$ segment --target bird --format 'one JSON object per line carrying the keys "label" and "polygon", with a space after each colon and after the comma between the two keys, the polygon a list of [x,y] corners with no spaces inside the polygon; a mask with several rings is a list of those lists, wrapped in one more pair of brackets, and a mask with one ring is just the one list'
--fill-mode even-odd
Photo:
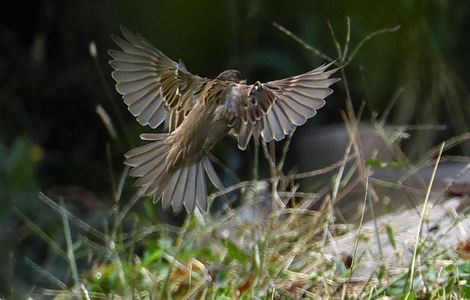
{"label": "bird", "polygon": [[174,213],[179,213],[184,207],[190,215],[197,205],[201,211],[208,211],[208,201],[206,187],[206,175],[217,189],[222,190],[224,186],[215,171],[209,158],[210,150],[217,142],[230,133],[234,133],[238,140],[238,148],[244,151],[252,138],[256,141],[262,140],[267,143],[281,140],[292,133],[295,128],[302,125],[325,105],[325,98],[333,92],[330,86],[341,79],[329,77],[340,68],[330,68],[334,62],[327,63],[305,73],[283,79],[263,83],[259,81],[249,85],[242,77],[240,71],[233,69],[225,70],[213,79],[198,76],[188,71],[182,60],[177,62],[171,59],[153,45],[139,33],[134,34],[125,27],[121,26],[122,37],[112,34],[111,38],[120,49],[107,51],[111,58],[109,64],[113,70],[111,74],[116,83],[115,88],[122,97],[128,109],[141,125],[155,129],[164,123],[164,132],[140,134],[140,138],[148,143],[130,150],[125,155],[124,164],[130,167],[129,175],[136,178],[135,184],[139,189],[140,196],[152,196],[155,202],[162,200],[163,209],[172,208]]}

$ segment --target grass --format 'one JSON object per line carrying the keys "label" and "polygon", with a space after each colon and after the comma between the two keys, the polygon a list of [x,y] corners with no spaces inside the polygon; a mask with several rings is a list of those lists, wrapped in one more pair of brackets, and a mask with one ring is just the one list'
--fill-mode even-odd
{"label": "grass", "polygon": [[[330,167],[302,174],[278,175],[280,186],[287,180],[330,173],[334,179],[331,189],[315,194],[299,193],[291,189],[274,191],[285,202],[293,196],[306,198],[298,205],[278,210],[249,222],[235,222],[235,218],[243,208],[226,210],[222,217],[216,217],[196,211],[193,216],[188,217],[181,228],[163,224],[151,225],[146,219],[132,212],[129,207],[113,211],[114,220],[111,230],[101,230],[92,227],[65,210],[64,206],[41,194],[40,199],[52,208],[63,221],[66,245],[64,250],[43,231],[32,224],[29,225],[51,245],[52,249],[68,263],[70,271],[69,278],[59,279],[45,269],[35,266],[40,275],[47,277],[59,289],[44,289],[37,292],[43,296],[52,296],[58,299],[80,298],[87,299],[276,299],[330,298],[347,299],[353,298],[376,299],[386,295],[406,298],[461,299],[470,296],[470,263],[462,260],[451,251],[442,251],[442,247],[431,246],[429,237],[416,236],[412,265],[407,272],[397,274],[377,263],[377,268],[368,279],[358,280],[353,278],[354,270],[361,257],[357,257],[357,246],[362,240],[362,218],[358,227],[335,223],[333,200],[358,182],[345,177],[348,161],[355,161],[356,154],[345,151],[344,159]],[[338,236],[350,232],[357,232],[354,252],[348,257],[334,255],[326,246]],[[323,204],[318,212],[305,209],[305,201],[321,198]],[[368,174],[364,179],[366,190],[363,205],[363,215],[368,206],[371,183]],[[211,195],[211,199],[233,190],[247,187],[251,182],[246,182]],[[393,228],[388,227],[387,232],[391,244],[395,243]],[[77,265],[84,265],[89,267],[78,274]],[[75,234],[70,233],[69,222],[74,228]],[[263,147],[265,155],[269,155],[268,147]],[[272,160],[272,170],[279,170]],[[269,198],[273,191],[262,194]],[[123,224],[132,225],[124,231]],[[365,161],[363,166],[366,170],[370,168]],[[149,200],[143,204],[153,207]],[[257,208],[258,202],[249,203]],[[426,214],[422,213],[421,225]]]}
{"label": "grass", "polygon": [[[365,156],[359,140],[358,125],[364,108],[354,111],[347,83],[347,78],[343,67],[342,76],[346,91],[348,109],[343,115],[350,142],[345,150],[343,159],[328,167],[304,173],[283,174],[284,160],[288,154],[290,139],[286,141],[280,155],[275,155],[273,145],[263,143],[254,151],[268,161],[270,178],[258,179],[257,162],[253,171],[253,180],[242,182],[210,195],[211,201],[235,191],[241,191],[242,197],[254,192],[245,206],[235,209],[225,206],[223,214],[211,215],[196,210],[193,216],[188,216],[181,227],[153,223],[154,207],[149,199],[142,202],[147,215],[138,215],[132,209],[140,198],[138,194],[128,199],[121,195],[128,169],[123,170],[120,180],[114,185],[115,205],[101,228],[91,226],[68,211],[63,203],[40,194],[38,198],[62,219],[65,241],[65,245],[60,245],[44,231],[19,212],[26,224],[51,246],[51,250],[63,259],[69,271],[64,278],[58,278],[51,272],[31,262],[32,269],[50,280],[51,288],[36,290],[31,296],[49,296],[58,299],[270,299],[378,299],[387,296],[408,299],[424,298],[435,299],[457,299],[470,298],[470,265],[449,249],[423,234],[421,228],[425,220],[433,180],[429,182],[414,246],[406,250],[414,252],[407,271],[396,272],[383,264],[384,257],[376,257],[374,270],[367,278],[357,279],[357,269],[366,253],[358,251],[358,246],[367,239],[375,238],[382,254],[381,232],[375,216],[374,204],[381,200],[374,188],[381,183],[372,180],[371,175],[375,167],[391,167],[395,162],[387,164]],[[410,162],[398,146],[406,127],[396,129],[393,135],[385,134],[383,119],[373,123],[394,152],[399,165],[407,171],[403,179],[425,165],[434,163],[433,179],[444,151],[469,139],[468,135],[457,137],[423,155],[423,159],[417,164]],[[362,213],[358,225],[339,223],[335,205],[356,187],[362,185],[366,191],[361,205]],[[345,45],[341,47],[331,27],[331,32],[338,54],[338,65],[347,66],[368,39],[383,33],[394,32],[397,28],[381,30],[366,37],[350,52],[350,29],[347,35]],[[297,191],[296,180],[325,174],[332,177],[332,185],[320,188],[316,193],[304,193]],[[337,238],[348,233],[355,236],[353,252],[338,255],[330,250]],[[369,238],[362,231],[366,210],[371,213],[375,231]],[[281,31],[303,43],[304,47],[323,57],[327,57],[318,50],[306,44],[280,25],[276,25]],[[389,244],[397,250],[396,232],[388,225],[386,232]],[[239,220],[242,210],[250,210],[256,217],[246,221]],[[401,189],[407,188],[403,181],[385,183]],[[265,202],[276,204],[274,209],[262,209]],[[314,203],[321,203],[318,211],[307,209]],[[113,129],[109,116],[102,121]],[[99,108],[100,116],[107,116],[103,109]],[[114,129],[109,133],[113,138],[117,136]],[[267,183],[268,189],[264,188],[258,183]],[[404,252],[395,255],[405,256]]]}
{"label": "grass", "polygon": [[[338,188],[336,192],[330,191],[322,196],[323,205],[318,213],[298,206],[275,211],[261,219],[243,223],[233,221],[241,209],[228,209],[222,217],[213,217],[197,210],[193,216],[188,217],[181,228],[163,224],[151,225],[143,218],[131,212],[127,213],[124,219],[133,225],[125,232],[121,223],[115,222],[110,232],[103,232],[91,228],[64,210],[63,204],[58,204],[44,195],[39,196],[43,201],[52,207],[63,220],[66,243],[66,251],[59,251],[71,268],[70,288],[64,289],[65,283],[60,283],[57,289],[38,290],[41,295],[49,295],[59,299],[76,297],[86,299],[299,299],[307,298],[376,299],[385,295],[406,298],[461,299],[470,296],[470,263],[462,260],[450,251],[443,252],[441,247],[431,246],[429,237],[417,236],[412,263],[408,273],[397,273],[380,266],[380,260],[370,278],[358,280],[353,277],[356,264],[361,260],[354,251],[351,258],[336,256],[326,247],[338,235],[357,231],[356,245],[362,241],[361,222],[358,227],[337,224],[332,217],[335,213],[330,201],[333,194],[338,195],[354,181],[344,184],[342,175],[347,161],[355,158],[348,152],[341,163],[309,175],[318,175],[333,170],[335,180],[340,180],[340,184],[333,183],[331,190]],[[76,265],[89,255],[91,267],[76,277]],[[279,193],[284,202],[297,192],[292,191]],[[76,226],[75,242],[70,236],[69,221]],[[390,240],[394,241],[394,229],[388,228],[387,234]],[[364,197],[363,211],[367,209],[368,198],[366,193]],[[122,221],[122,216],[116,211],[114,217]],[[40,270],[50,278],[55,278],[45,270]],[[366,176],[366,187],[372,185]],[[51,283],[63,281],[51,279]],[[302,177],[308,174],[295,174]]]}

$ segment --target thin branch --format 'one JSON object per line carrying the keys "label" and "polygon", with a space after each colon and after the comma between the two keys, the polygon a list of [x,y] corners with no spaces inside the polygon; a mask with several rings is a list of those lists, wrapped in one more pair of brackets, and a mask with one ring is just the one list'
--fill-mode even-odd
{"label": "thin branch", "polygon": [[[353,272],[357,262],[356,261],[357,252],[361,233],[367,204],[369,185],[369,179],[370,175],[369,173],[369,169],[367,169],[365,176],[365,188],[364,197],[360,221],[359,223],[358,230],[355,241],[354,246],[353,254],[352,257],[352,261],[348,278],[345,284],[345,288],[343,290],[344,292],[347,290],[347,286],[349,283],[352,277]],[[342,300],[343,299],[344,299],[345,294],[343,294]]]}
{"label": "thin branch", "polygon": [[343,57],[343,55],[340,44],[339,43],[337,38],[330,21],[328,19],[327,24],[330,31],[330,33],[332,37],[333,42],[338,54],[339,59],[340,57],[340,61],[341,63],[343,62],[345,57]]}
{"label": "thin branch", "polygon": [[[340,161],[324,168],[306,172],[288,175],[276,176],[280,180],[287,180],[285,181],[295,180],[313,177],[328,173],[340,167],[345,161]],[[223,190],[215,192],[208,196],[208,200],[211,201],[221,196],[229,193],[236,190],[249,186],[253,182],[250,180],[246,181],[243,181],[237,184],[228,187]],[[346,162],[353,160],[357,156],[353,155],[348,158]],[[263,179],[269,181],[276,179],[275,177]]]}
{"label": "thin branch", "polygon": [[408,290],[406,295],[404,299],[408,299],[413,289],[414,274],[415,270],[416,260],[418,253],[418,248],[421,236],[422,228],[426,214],[429,199],[432,187],[437,170],[445,145],[445,141],[441,145],[439,153],[437,158],[435,164],[433,171],[427,190],[422,209],[421,216],[417,232],[412,259],[409,273]]}
{"label": "thin branch", "polygon": [[388,28],[386,28],[372,32],[359,42],[359,43],[354,49],[351,54],[348,58],[344,66],[346,66],[352,61],[359,51],[364,45],[367,42],[371,39],[377,36],[382,34],[396,32],[402,27],[399,25],[394,27]]}
{"label": "thin branch", "polygon": [[343,53],[344,57],[347,57],[349,50],[350,41],[351,35],[351,24],[349,16],[347,16],[347,21],[346,19],[347,27],[347,31],[346,38],[344,46]]}
{"label": "thin branch", "polygon": [[79,279],[77,267],[74,253],[74,249],[72,240],[71,233],[67,216],[67,211],[66,211],[64,203],[62,199],[60,199],[61,214],[62,218],[64,234],[65,234],[66,244],[66,250],[67,258],[70,268],[75,286],[77,289],[80,285],[80,279]]}
{"label": "thin branch", "polygon": [[315,47],[308,44],[299,37],[281,25],[275,22],[272,25],[281,31],[289,37],[293,39],[307,50],[312,52],[318,56],[324,59],[329,61],[333,61],[333,59],[316,48]]}

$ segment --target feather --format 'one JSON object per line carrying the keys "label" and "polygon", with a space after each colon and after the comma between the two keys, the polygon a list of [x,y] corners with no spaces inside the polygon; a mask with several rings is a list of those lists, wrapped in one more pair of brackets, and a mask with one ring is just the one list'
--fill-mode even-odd
{"label": "feather", "polygon": [[[131,113],[135,116],[140,117],[140,115],[144,112],[146,108],[154,102],[152,97],[143,97],[129,106],[128,108]],[[156,101],[157,103],[158,105],[158,101]]]}
{"label": "feather", "polygon": [[110,66],[115,70],[122,71],[126,71],[130,72],[135,71],[155,71],[155,64],[153,63],[136,63],[120,61],[114,60],[110,60],[112,61],[109,61]]}
{"label": "feather", "polygon": [[[326,102],[322,99],[326,97],[320,97],[317,95],[307,95],[295,90],[291,90],[283,93],[284,95],[305,106],[310,108],[317,109],[323,107],[324,103]],[[331,94],[332,90],[328,89],[329,91],[324,94],[327,95]]]}
{"label": "feather", "polygon": [[218,189],[221,190],[225,189],[224,185],[223,184],[215,171],[210,160],[206,157],[205,156],[202,160],[202,162],[204,166],[206,172],[213,185]]}
{"label": "feather", "polygon": [[297,99],[308,100],[312,100],[318,99],[322,100],[328,96],[333,92],[333,90],[329,88],[313,88],[309,89],[304,87],[292,86],[288,87],[285,91],[286,94],[290,94],[293,97]]}
{"label": "feather", "polygon": [[298,114],[304,117],[305,118],[309,118],[311,114],[312,110],[312,108],[296,101],[296,99],[290,97],[285,95],[284,95],[280,97],[280,102],[287,106],[293,110]]}
{"label": "feather", "polygon": [[[150,97],[161,97],[159,86],[154,84],[155,83],[151,83],[136,91],[128,93],[123,96],[125,104],[129,106],[141,99],[143,98]],[[160,99],[156,98],[156,100],[158,100],[163,101]]]}
{"label": "feather", "polygon": [[186,192],[188,181],[188,169],[187,167],[180,170],[181,175],[178,181],[178,183],[175,187],[174,196],[173,194],[172,201],[173,211],[174,213],[178,213],[182,209],[184,198]]}
{"label": "feather", "polygon": [[116,89],[119,93],[123,95],[137,91],[142,89],[151,84],[153,84],[157,86],[159,85],[158,80],[157,78],[153,77],[147,77],[147,78],[140,80],[128,82],[118,82],[116,85]]}
{"label": "feather", "polygon": [[145,186],[144,187],[145,191],[145,195],[153,195],[153,199],[155,203],[156,202],[162,198],[162,194],[163,194],[167,186],[168,181],[169,179],[165,171],[164,167],[161,168],[163,169],[161,173],[157,175],[152,178],[149,175],[148,181],[147,181]]}
{"label": "feather", "polygon": [[158,127],[159,125],[163,123],[165,119],[167,114],[164,106],[162,105],[160,105],[158,109],[154,111],[148,123],[150,127],[154,129]]}
{"label": "feather", "polygon": [[203,164],[204,163],[200,162],[197,165],[196,186],[196,198],[198,206],[204,211],[207,211],[208,206],[207,199],[207,194],[206,187],[205,178],[203,170]]}
{"label": "feather", "polygon": [[151,78],[155,76],[155,72],[154,70],[146,71],[148,70],[141,71],[143,70],[133,71],[124,71],[116,70],[118,71],[113,71],[111,74],[112,78],[118,82],[122,83],[125,82],[132,82],[145,79],[147,78]]}
{"label": "feather", "polygon": [[121,31],[124,37],[131,43],[136,47],[150,51],[155,53],[161,56],[165,56],[163,53],[152,45],[145,39],[141,36],[140,35],[136,36],[129,31],[126,27],[122,26],[121,27]]}
{"label": "feather", "polygon": [[196,201],[196,196],[197,182],[196,180],[198,164],[193,164],[195,165],[190,166],[188,171],[188,175],[186,188],[184,196],[184,205],[189,215],[193,212]]}
{"label": "feather", "polygon": [[228,98],[232,103],[226,106],[240,113],[235,115],[240,123],[248,122],[248,124],[243,126],[238,126],[239,134],[239,148],[244,150],[244,145],[247,139],[247,130],[251,125],[259,129],[255,132],[253,131],[252,135],[260,135],[267,142],[274,140],[278,141],[282,139],[293,131],[295,127],[304,124],[308,118],[312,117],[316,114],[316,110],[319,109],[325,105],[325,98],[333,92],[329,87],[340,79],[336,78],[328,78],[339,69],[328,69],[335,62],[331,62],[308,72],[302,74],[279,80],[262,83],[257,82],[252,85],[238,84],[236,91],[247,91],[246,98],[238,99],[242,96],[235,97],[238,95],[246,95],[242,92],[233,93]]}
{"label": "feather", "polygon": [[251,138],[253,131],[253,125],[252,127],[251,123],[245,122],[241,122],[240,126],[239,135],[239,141],[238,146],[241,150],[245,150]]}
{"label": "feather", "polygon": [[[140,124],[156,128],[164,121],[168,113],[172,114],[173,110],[184,110],[184,116],[191,110],[199,98],[199,94],[210,81],[190,73],[182,61],[177,63],[170,59],[139,34],[133,34],[126,27],[121,27],[123,38],[113,35],[112,38],[121,50],[108,50],[109,55],[113,58],[109,63],[114,70],[111,75],[116,82],[116,90],[121,94],[131,113],[136,117]],[[173,130],[176,126],[171,126]],[[178,121],[177,125],[182,122]]]}
{"label": "feather", "polygon": [[274,114],[270,111],[267,115],[267,121],[273,135],[274,140],[279,141],[284,138],[284,135],[280,126],[279,121]]}
{"label": "feather", "polygon": [[288,135],[290,133],[292,126],[289,121],[287,117],[281,109],[279,109],[279,105],[274,105],[272,108],[272,113],[274,113],[282,131],[285,135]]}
{"label": "feather", "polygon": [[167,209],[168,208],[169,208],[172,202],[173,197],[175,193],[176,187],[180,179],[181,175],[181,170],[177,170],[176,172],[171,175],[169,180],[165,187],[163,194],[162,203],[163,208]]}
{"label": "feather", "polygon": [[146,140],[155,141],[165,140],[169,135],[168,133],[143,133],[145,134],[141,134],[140,137],[142,140]]}
{"label": "feather", "polygon": [[297,126],[303,125],[306,121],[306,120],[305,116],[294,110],[285,102],[287,101],[279,101],[278,104],[279,108],[283,110],[283,111],[286,115],[291,123]]}
{"label": "feather", "polygon": [[151,63],[147,57],[130,54],[117,50],[110,50],[109,49],[108,54],[117,61],[121,62],[134,63],[138,63],[145,64],[147,65]]}
{"label": "feather", "polygon": [[147,104],[143,109],[141,113],[138,115],[137,119],[140,124],[144,126],[148,124],[150,119],[157,110],[163,105],[161,101],[154,101],[155,97],[148,97]]}
{"label": "feather", "polygon": [[[154,168],[145,170],[146,172],[147,173],[143,173],[144,170],[142,170],[142,174],[134,172],[138,176],[140,177],[135,183],[136,186],[144,187],[148,187],[150,189],[154,190],[159,184],[164,175],[165,171],[165,166],[162,162],[161,164],[155,163],[157,164],[150,164],[142,165],[142,168],[147,166],[148,165],[152,166]],[[149,195],[152,193],[151,190],[147,190],[146,194]]]}
{"label": "feather", "polygon": [[148,50],[150,49],[140,48],[132,44],[125,40],[120,37],[113,34],[111,37],[114,42],[126,53],[141,56],[143,56],[153,60],[155,57],[154,51]]}
{"label": "feather", "polygon": [[340,79],[338,78],[318,79],[305,77],[307,78],[300,78],[296,80],[292,80],[291,79],[290,84],[294,85],[297,87],[309,89],[316,88],[327,88],[329,87]]}
{"label": "feather", "polygon": [[[163,172],[164,167],[164,163],[167,153],[166,149],[159,149],[152,152],[147,153],[141,156],[132,158],[137,161],[136,164],[129,174],[134,177],[141,177],[143,181],[146,181],[146,178],[151,177],[154,172],[157,172],[157,174],[154,174],[155,176]],[[132,163],[132,159],[128,159],[124,162],[129,165]],[[142,185],[138,179],[137,185]],[[155,171],[156,167],[161,171]]]}
{"label": "feather", "polygon": [[127,158],[126,163],[129,163],[130,166],[134,166],[140,161],[139,157],[144,154],[155,150],[163,146],[165,144],[159,143],[150,143],[133,149],[127,152],[124,156]]}
{"label": "feather", "polygon": [[263,136],[264,141],[269,142],[273,140],[273,134],[269,124],[266,116],[265,115],[262,119],[263,125],[263,129],[261,133],[262,138]]}

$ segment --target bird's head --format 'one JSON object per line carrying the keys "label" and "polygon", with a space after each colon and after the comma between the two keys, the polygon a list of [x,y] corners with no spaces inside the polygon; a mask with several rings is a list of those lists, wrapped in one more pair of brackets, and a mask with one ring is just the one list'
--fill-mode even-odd
{"label": "bird's head", "polygon": [[224,81],[230,81],[238,83],[240,83],[241,79],[241,74],[238,70],[232,69],[228,70],[226,70],[220,73],[217,77],[217,79]]}

